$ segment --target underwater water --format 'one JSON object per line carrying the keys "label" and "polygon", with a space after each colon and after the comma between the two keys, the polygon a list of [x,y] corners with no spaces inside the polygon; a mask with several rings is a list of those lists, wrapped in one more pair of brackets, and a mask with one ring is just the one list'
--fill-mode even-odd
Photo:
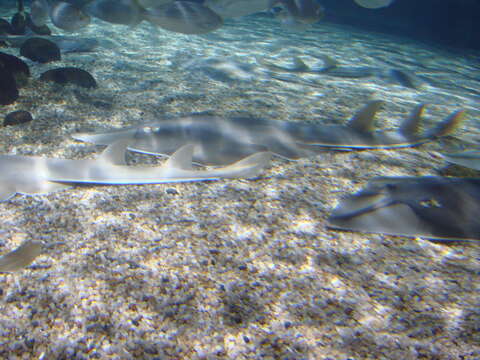
{"label": "underwater water", "polygon": [[[445,169],[446,164],[431,153],[471,147],[480,137],[480,68],[478,51],[452,48],[324,21],[299,31],[286,28],[266,14],[227,20],[221,28],[205,35],[184,35],[163,30],[144,23],[131,27],[93,20],[90,25],[72,34],[54,30],[55,34],[99,40],[94,51],[63,53],[60,61],[44,64],[26,60],[33,74],[15,103],[0,107],[0,118],[15,110],[28,110],[35,120],[27,124],[3,127],[0,132],[0,153],[74,159],[95,159],[101,148],[72,139],[72,133],[105,131],[195,113],[326,124],[342,124],[370,100],[384,100],[375,125],[380,129],[396,129],[416,104],[426,103],[425,126],[430,127],[457,110],[465,110],[467,115],[453,135],[413,148],[328,152],[291,162],[277,156],[258,178],[153,185],[83,186],[44,195],[18,195],[0,204],[0,252],[13,249],[28,238],[43,242],[44,252],[26,270],[0,276],[0,357],[7,359],[262,359],[480,359],[479,302],[480,251],[477,243],[445,244],[418,238],[327,229],[328,216],[344,196],[361,188],[374,176],[464,175],[465,170]],[[99,86],[94,90],[39,81],[40,73],[63,66],[76,66],[91,73]],[[325,56],[336,61],[343,72],[295,71],[295,59],[300,59],[313,70],[325,67]],[[144,154],[128,154],[130,164],[157,164],[162,161]],[[15,7],[3,2],[2,17],[11,18]],[[0,51],[19,56],[19,49],[6,47]]]}

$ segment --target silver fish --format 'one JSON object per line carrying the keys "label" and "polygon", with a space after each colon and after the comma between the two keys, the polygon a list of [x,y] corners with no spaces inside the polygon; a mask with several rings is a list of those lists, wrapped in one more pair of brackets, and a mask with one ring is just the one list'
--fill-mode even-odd
{"label": "silver fish", "polygon": [[167,155],[184,144],[195,144],[194,162],[204,164],[224,165],[253,153],[267,150],[279,156],[293,160],[312,155],[327,149],[340,150],[407,147],[417,145],[448,134],[455,128],[462,118],[463,111],[455,112],[433,128],[419,134],[418,130],[424,105],[417,106],[409,118],[405,120],[397,131],[375,131],[373,124],[375,116],[383,102],[379,101],[372,101],[354,115],[347,125],[329,125],[250,118],[224,118],[215,116],[195,115],[187,117],[161,120],[157,122],[117,131],[95,134],[82,133],[72,136],[78,140],[106,145],[121,139],[130,139],[129,150],[150,154]]}
{"label": "silver fish", "polygon": [[267,10],[269,8],[269,4],[270,0],[205,0],[204,5],[210,8],[214,11],[224,19],[240,17],[251,14]]}
{"label": "silver fish", "polygon": [[324,10],[322,6],[315,0],[270,0],[269,4],[269,8],[271,8],[278,4],[285,8],[288,16],[289,21],[294,22],[298,22],[304,24],[312,24],[318,22],[322,18],[324,14]]}
{"label": "silver fish", "polygon": [[132,26],[138,24],[144,19],[145,11],[143,7],[139,4],[137,0],[94,0],[83,6],[82,10],[91,16],[95,17],[104,21],[116,24],[130,25]]}
{"label": "silver fish", "polygon": [[209,8],[201,4],[187,1],[174,1],[167,4],[154,7],[146,10],[146,19],[153,24],[170,31],[186,34],[203,34],[215,30],[223,25],[223,21],[221,17]]}
{"label": "silver fish", "polygon": [[382,177],[371,180],[364,189],[357,193],[346,197],[332,213],[328,221],[328,226],[337,229],[410,236],[420,236],[433,239],[450,240],[480,240],[480,179],[429,177]]}
{"label": "silver fish", "polygon": [[98,159],[92,160],[79,160],[57,159],[29,156],[5,155],[0,156],[0,166],[3,170],[0,174],[0,200],[6,200],[18,193],[27,194],[38,194],[47,193],[67,188],[75,184],[110,184],[114,185],[127,184],[155,184],[171,182],[183,182],[213,180],[228,178],[247,178],[257,176],[265,166],[269,164],[270,153],[266,152],[256,153],[228,166],[206,170],[193,169],[192,165],[193,145],[186,145],[177,150],[165,163],[159,166],[129,166],[125,164],[125,152],[128,141],[121,140],[113,143],[107,147]]}
{"label": "silver fish", "polygon": [[30,9],[30,13],[31,19],[34,25],[38,27],[44,26],[47,22],[49,17],[49,6],[47,2],[47,0],[34,0],[31,2]]}
{"label": "silver fish", "polygon": [[0,272],[12,272],[20,270],[26,267],[32,263],[36,257],[40,255],[42,251],[42,247],[40,242],[28,240],[23,243],[16,249],[0,257]]}
{"label": "silver fish", "polygon": [[69,31],[76,31],[86,26],[90,23],[90,17],[77,7],[67,2],[59,1],[55,1],[50,7],[49,13],[52,23],[57,27],[64,30]]}

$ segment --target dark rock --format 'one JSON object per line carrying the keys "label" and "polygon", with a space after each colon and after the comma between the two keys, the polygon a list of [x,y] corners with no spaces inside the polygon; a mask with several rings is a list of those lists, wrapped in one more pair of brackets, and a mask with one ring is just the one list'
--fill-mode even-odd
{"label": "dark rock", "polygon": [[26,32],[26,17],[24,13],[18,12],[12,17],[11,22],[11,34],[16,35],[24,35]]}
{"label": "dark rock", "polygon": [[27,13],[26,16],[26,26],[36,34],[41,35],[51,35],[51,31],[49,27],[46,25],[40,26],[36,26],[33,22],[29,13]]}
{"label": "dark rock", "polygon": [[18,98],[19,94],[14,76],[9,71],[4,69],[5,68],[0,68],[0,105],[8,105],[13,103]]}
{"label": "dark rock", "polygon": [[17,111],[15,111],[8,114],[5,117],[3,125],[6,126],[13,125],[17,125],[29,122],[33,120],[33,118],[31,114],[27,111],[21,110]]}
{"label": "dark rock", "polygon": [[25,57],[37,62],[44,63],[61,60],[61,56],[59,47],[53,42],[49,40],[37,37],[32,37],[23,43],[20,49],[20,54]]}
{"label": "dark rock", "polygon": [[0,35],[7,35],[12,33],[12,29],[10,24],[7,20],[3,19],[0,19]]}
{"label": "dark rock", "polygon": [[47,81],[52,81],[62,85],[69,84],[74,84],[82,87],[91,88],[96,88],[97,84],[95,80],[91,74],[84,70],[78,68],[70,67],[64,67],[51,70],[45,72],[40,76],[40,80]]}
{"label": "dark rock", "polygon": [[28,65],[24,61],[17,57],[6,53],[0,52],[0,67],[11,73],[15,77],[17,84],[21,86],[27,82],[27,79],[30,75],[30,71]]}

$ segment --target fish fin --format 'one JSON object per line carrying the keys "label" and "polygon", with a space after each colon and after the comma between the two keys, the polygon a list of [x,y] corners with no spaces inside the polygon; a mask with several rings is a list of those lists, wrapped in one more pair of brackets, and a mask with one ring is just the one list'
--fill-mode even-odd
{"label": "fish fin", "polygon": [[460,110],[453,113],[431,130],[427,131],[425,135],[426,138],[431,138],[440,137],[448,135],[454,131],[465,117],[465,110]]}
{"label": "fish fin", "polygon": [[26,267],[31,264],[36,257],[41,254],[42,250],[41,242],[28,240],[23,243],[16,249],[0,257],[0,272],[10,272],[22,269]]}
{"label": "fish fin", "polygon": [[166,167],[177,168],[185,170],[193,170],[192,162],[194,150],[194,144],[186,144],[173,153],[165,163],[164,166]]}
{"label": "fish fin", "polygon": [[9,186],[2,186],[0,189],[0,202],[8,201],[11,198],[17,193],[15,189],[13,189]]}
{"label": "fish fin", "polygon": [[125,154],[128,146],[131,140],[125,139],[121,139],[114,142],[107,146],[107,147],[100,155],[97,159],[97,161],[104,162],[109,164],[118,165],[126,165]]}
{"label": "fish fin", "polygon": [[322,55],[321,58],[323,62],[323,67],[318,71],[326,71],[335,68],[339,65],[337,61],[327,55]]}
{"label": "fish fin", "polygon": [[383,104],[383,101],[379,100],[375,100],[369,102],[361,109],[350,119],[348,123],[348,127],[359,132],[372,132],[374,129],[374,119],[375,115]]}
{"label": "fish fin", "polygon": [[302,60],[298,57],[294,57],[296,58],[293,58],[294,69],[298,71],[307,71],[310,69],[309,66],[306,65],[303,60]]}
{"label": "fish fin", "polygon": [[245,158],[223,168],[221,169],[229,174],[221,177],[228,178],[249,178],[258,176],[261,172],[268,164],[270,161],[272,154],[271,152],[263,151],[250,155]]}
{"label": "fish fin", "polygon": [[417,135],[418,133],[423,112],[425,108],[425,104],[420,104],[415,106],[410,115],[401,125],[398,132],[405,136]]}

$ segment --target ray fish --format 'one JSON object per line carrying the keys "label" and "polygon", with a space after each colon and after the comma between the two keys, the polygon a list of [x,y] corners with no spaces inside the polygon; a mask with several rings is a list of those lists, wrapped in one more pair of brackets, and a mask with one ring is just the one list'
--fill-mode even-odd
{"label": "ray fish", "polygon": [[224,167],[211,169],[193,169],[192,163],[193,146],[188,144],[183,146],[175,152],[166,162],[159,166],[128,166],[125,162],[125,152],[128,141],[121,140],[113,143],[106,148],[98,159],[90,160],[81,160],[59,159],[30,156],[6,155],[0,156],[0,166],[3,170],[0,174],[0,200],[7,200],[17,193],[28,194],[42,194],[64,189],[76,184],[109,184],[113,185],[130,184],[155,184],[171,182],[182,182],[214,180],[225,178],[248,178],[257,176],[269,162],[270,156],[269,152],[258,152],[239,161]]}
{"label": "ray fish", "polygon": [[415,237],[419,236],[433,239],[446,240],[480,240],[480,179],[429,177],[382,177],[371,180],[364,189],[343,199],[330,216],[328,226],[335,229],[409,236]]}
{"label": "ray fish", "polygon": [[355,114],[346,125],[330,125],[242,117],[226,118],[199,114],[181,118],[165,119],[135,127],[103,133],[92,134],[82,133],[72,135],[75,139],[102,145],[108,145],[120,139],[127,139],[131,141],[127,149],[138,152],[157,155],[168,155],[183,145],[189,143],[195,145],[193,161],[200,164],[223,165],[233,162],[259,151],[269,151],[281,157],[293,160],[313,155],[326,149],[343,150],[406,147],[417,145],[448,134],[457,126],[462,117],[463,111],[457,111],[433,128],[420,133],[419,128],[424,105],[415,106],[410,117],[405,120],[397,131],[374,130],[374,117],[382,105],[382,101],[371,101]]}
{"label": "ray fish", "polygon": [[438,155],[447,161],[447,162],[462,166],[467,167],[474,170],[480,170],[480,150],[470,150],[461,152],[453,153],[439,153]]}

